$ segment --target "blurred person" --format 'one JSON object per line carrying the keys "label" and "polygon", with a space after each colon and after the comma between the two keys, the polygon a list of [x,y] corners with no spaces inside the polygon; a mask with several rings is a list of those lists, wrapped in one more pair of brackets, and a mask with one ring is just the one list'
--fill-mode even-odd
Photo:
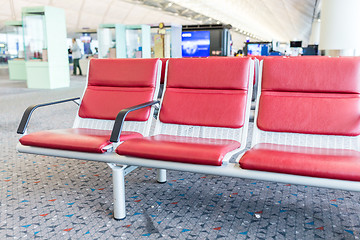
{"label": "blurred person", "polygon": [[73,45],[72,46],[72,50],[73,68],[73,75],[76,75],[76,68],[79,68],[79,75],[82,75],[82,72],[80,66],[79,61],[81,57],[81,50],[77,43],[75,38],[73,38],[72,41]]}
{"label": "blurred person", "polygon": [[235,54],[235,56],[240,57],[244,56],[243,55],[243,50],[239,49]]}

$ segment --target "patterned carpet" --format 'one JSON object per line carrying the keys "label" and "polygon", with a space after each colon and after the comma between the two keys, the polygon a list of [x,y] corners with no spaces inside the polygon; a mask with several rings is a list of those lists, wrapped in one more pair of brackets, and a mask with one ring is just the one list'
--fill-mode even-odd
{"label": "patterned carpet", "polygon": [[[172,171],[168,171],[168,183],[159,185],[155,179],[155,169],[139,168],[126,176],[126,198],[127,216],[125,220],[115,221],[112,217],[112,187],[111,170],[106,164],[100,163],[16,153],[15,147],[19,137],[15,132],[25,107],[33,104],[82,95],[85,77],[71,77],[71,88],[51,90],[27,90],[23,82],[9,80],[3,77],[0,81],[0,183],[0,239],[142,239],[319,239],[360,239],[360,193],[300,186],[213,176]],[[29,132],[45,129],[71,127],[76,111],[77,106],[71,102],[36,110],[29,125]]]}

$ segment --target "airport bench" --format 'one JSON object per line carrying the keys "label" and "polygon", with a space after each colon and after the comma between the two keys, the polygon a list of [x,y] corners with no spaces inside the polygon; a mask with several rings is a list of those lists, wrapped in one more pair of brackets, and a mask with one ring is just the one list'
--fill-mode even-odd
{"label": "airport bench", "polygon": [[360,125],[360,58],[356,57],[331,58],[326,57],[299,57],[295,58],[274,58],[264,59],[262,63],[262,70],[260,94],[258,98],[252,142],[252,148],[244,154],[240,160],[241,168],[256,173],[258,179],[289,183],[356,191],[360,191],[360,147],[359,143]]}
{"label": "airport bench", "polygon": [[[116,152],[120,156],[108,155],[106,160],[122,164],[216,175],[279,182],[354,191],[360,191],[360,155],[359,151],[360,117],[360,58],[338,58],[308,57],[306,58],[266,58],[261,64],[259,91],[252,143],[252,148],[238,157],[235,163],[219,160],[223,154],[227,157],[233,154],[234,145],[235,135],[244,136],[241,132],[234,131],[238,126],[230,125],[236,121],[234,106],[224,99],[218,101],[226,109],[233,108],[234,112],[228,115],[226,126],[221,125],[221,121],[210,122],[217,117],[212,115],[213,111],[203,111],[203,105],[216,105],[217,103],[200,98],[193,102],[187,95],[187,91],[194,91],[194,87],[213,86],[201,77],[204,72],[198,71],[197,81],[190,86],[188,81],[182,83],[170,72],[176,68],[177,61],[168,60],[168,77],[157,124],[156,136],[137,139],[130,139],[118,147]],[[209,146],[218,140],[207,139],[211,137],[226,140],[215,147]],[[222,80],[222,89],[231,89],[226,80]],[[161,170],[159,179],[166,180],[165,170]],[[188,107],[171,107],[184,101]],[[189,119],[178,115],[179,112],[193,117]],[[182,79],[187,75],[183,70],[183,74],[177,76]],[[207,78],[214,74],[209,68]],[[177,95],[177,101],[174,101],[173,92]],[[150,152],[153,147],[157,149],[156,153]],[[249,107],[242,105],[247,113]],[[232,66],[224,63],[223,68]],[[190,69],[194,75],[192,67],[180,69]],[[241,144],[247,142],[242,138]],[[203,127],[210,131],[202,131]],[[236,127],[230,130],[224,128]],[[125,195],[124,188],[121,195]],[[201,94],[200,90],[195,94]],[[202,122],[196,122],[200,118]]]}
{"label": "airport bench", "polygon": [[[259,89],[251,149],[242,154],[246,144],[251,98],[254,62],[247,58],[181,59],[170,59],[167,64],[167,77],[153,136],[129,139],[121,143],[115,151],[98,154],[85,152],[69,155],[63,153],[56,155],[66,157],[105,162],[112,166],[114,187],[114,219],[125,219],[125,185],[124,176],[137,166],[149,167],[158,169],[157,181],[166,182],[166,169],[231,177],[254,179],[354,191],[360,191],[360,146],[359,142],[360,126],[360,58],[352,57],[344,58],[308,57],[306,58],[273,58],[265,59],[260,63]],[[122,131],[113,132],[110,141],[116,142]],[[240,153],[235,162],[228,161]]]}
{"label": "airport bench", "polygon": [[[153,105],[159,103],[157,100],[161,69],[161,62],[157,59],[91,59],[87,77],[87,84],[82,98],[75,98],[62,100],[49,103],[35,105],[28,108],[24,113],[17,132],[24,135],[20,138],[17,148],[18,152],[86,160],[95,159],[102,155],[112,152],[123,140],[134,138],[141,138],[149,135],[154,111]],[[72,128],[66,129],[57,129],[28,133],[27,128],[32,113],[38,108],[70,101],[76,101],[80,99],[78,111]],[[132,171],[136,167],[121,166],[127,173]],[[112,168],[119,168],[113,164],[108,164]],[[115,190],[117,181],[115,181]]]}
{"label": "airport bench", "polygon": [[[157,142],[148,149],[152,153],[166,149],[170,149],[169,153],[179,155],[179,171],[183,166],[188,170],[200,170],[203,166],[210,167],[209,174],[219,165],[225,166],[233,156],[243,150],[246,144],[251,98],[253,74],[253,63],[252,59],[228,58],[219,59],[169,59],[168,66],[166,85],[155,130],[156,135],[148,138],[143,138],[145,143],[149,138]],[[125,185],[124,176],[139,166],[143,166],[109,150],[98,152],[82,151],[78,149],[63,149],[39,145],[42,140],[37,137],[37,133],[22,136],[17,147],[19,152],[30,153],[94,161],[107,162],[113,171],[114,219],[125,219]],[[101,103],[97,101],[88,101],[88,92],[90,87],[90,97],[94,68],[94,59],[90,63],[88,86],[83,97],[74,126],[76,128],[103,126],[109,131],[114,124],[110,139],[112,149],[117,146],[123,134],[122,130],[136,130],[133,125],[126,127],[131,121],[125,121],[123,127],[123,120],[126,114],[121,114],[124,110],[120,111],[115,122],[115,106],[111,107],[113,115],[100,120],[91,114],[98,114],[96,109],[108,103],[119,102],[124,99],[119,95],[119,100],[112,99]],[[154,99],[159,84],[155,84],[155,75],[158,83],[160,78],[155,73],[155,69],[160,70],[160,64],[155,60],[142,60],[151,62],[153,67],[151,78],[145,85],[151,88],[151,94],[147,94],[147,99],[138,99],[138,93],[129,93],[126,97],[142,102]],[[158,182],[166,182],[166,168],[171,169],[164,161],[157,161],[160,165],[153,164],[158,170]],[[151,121],[151,110],[147,109],[146,116],[144,111],[139,113],[143,120]],[[140,132],[143,136],[147,136],[149,124],[143,122],[146,132]],[[110,62],[99,62],[101,69],[107,68]],[[27,137],[35,139],[33,144],[28,144],[24,141]],[[82,116],[82,110],[94,109],[91,113]],[[128,120],[132,120],[137,123],[137,115],[129,116]],[[101,116],[108,114],[108,110],[100,109]],[[132,73],[136,73],[135,69],[126,67],[120,69],[127,69]],[[99,83],[108,85],[108,80],[102,79]],[[145,71],[143,66],[139,64],[137,70]],[[104,76],[99,73],[96,77],[100,79]],[[129,106],[117,105],[117,109]],[[124,83],[117,82],[116,85],[123,85]],[[106,100],[106,94],[100,94]],[[143,84],[136,82],[136,87]],[[126,77],[129,73],[122,72]],[[27,114],[23,117],[28,120]],[[140,142],[134,144],[141,146]],[[119,78],[122,74],[116,74]],[[126,146],[132,146],[131,142]],[[111,84],[115,83],[110,79]],[[157,101],[152,101],[149,105]]]}
{"label": "airport bench", "polygon": [[[153,136],[141,138],[137,141],[128,140],[122,143],[116,150],[116,154],[110,154],[104,155],[98,160],[115,164],[152,167],[158,169],[157,182],[166,182],[166,169],[171,169],[183,171],[198,172],[217,175],[226,170],[228,165],[231,165],[229,160],[245,149],[247,137],[252,91],[254,61],[249,58],[209,58],[205,59],[168,59],[167,74],[158,117],[155,123],[155,132]],[[124,203],[118,204],[120,213],[115,215],[115,219],[122,219],[126,216],[125,209],[125,195],[124,174],[122,169],[117,169],[117,172],[113,171],[123,186],[117,190],[118,198]]]}

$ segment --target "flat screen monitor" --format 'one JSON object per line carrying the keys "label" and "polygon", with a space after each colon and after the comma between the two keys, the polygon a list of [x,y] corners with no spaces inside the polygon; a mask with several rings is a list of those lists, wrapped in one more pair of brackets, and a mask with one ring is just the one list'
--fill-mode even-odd
{"label": "flat screen monitor", "polygon": [[185,57],[208,57],[210,54],[210,31],[185,31],[187,32],[182,32],[182,56]]}
{"label": "flat screen monitor", "polygon": [[303,55],[318,55],[318,45],[308,45],[308,47],[304,48],[303,49]]}
{"label": "flat screen monitor", "polygon": [[299,48],[303,47],[302,46],[302,41],[290,41],[290,47]]}
{"label": "flat screen monitor", "polygon": [[269,55],[269,44],[267,43],[248,43],[247,46],[247,55],[250,56],[265,56]]}

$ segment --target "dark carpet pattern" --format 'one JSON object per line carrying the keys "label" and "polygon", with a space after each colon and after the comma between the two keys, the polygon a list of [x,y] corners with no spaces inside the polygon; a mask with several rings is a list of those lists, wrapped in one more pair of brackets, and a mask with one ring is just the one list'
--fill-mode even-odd
{"label": "dark carpet pattern", "polygon": [[[158,184],[155,178],[156,169],[139,168],[126,176],[126,198],[127,216],[125,220],[115,221],[112,217],[112,185],[111,170],[105,163],[101,163],[17,153],[15,149],[19,136],[15,133],[25,107],[33,104],[82,95],[85,77],[71,77],[71,88],[51,90],[27,90],[24,83],[0,78],[0,187],[0,239],[142,239],[308,239],[360,239],[360,193],[353,192],[240,179],[172,171],[168,171],[168,183]],[[46,129],[71,127],[77,108],[72,102],[37,110],[33,116],[29,128],[30,132]]]}

